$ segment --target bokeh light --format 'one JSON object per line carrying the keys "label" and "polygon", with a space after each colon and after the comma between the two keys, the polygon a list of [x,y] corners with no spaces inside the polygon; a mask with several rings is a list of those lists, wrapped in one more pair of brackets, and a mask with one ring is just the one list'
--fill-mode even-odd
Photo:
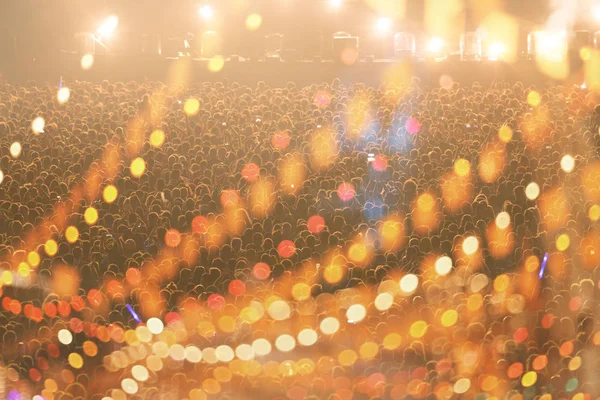
{"label": "bokeh light", "polygon": [[109,185],[104,188],[103,193],[103,199],[105,202],[109,204],[114,202],[115,201],[118,194],[118,192],[117,188],[113,185]]}
{"label": "bokeh light", "polygon": [[540,193],[540,189],[537,183],[533,182],[530,182],[526,187],[525,191],[526,197],[530,200],[536,200]]}
{"label": "bokeh light", "polygon": [[150,136],[150,143],[153,147],[158,148],[159,148],[164,144],[165,138],[165,134],[163,130],[157,129],[152,132]]}
{"label": "bokeh light", "polygon": [[146,164],[144,160],[140,157],[134,159],[131,163],[130,168],[131,175],[137,178],[141,177],[144,173],[146,169]]}
{"label": "bokeh light", "polygon": [[85,210],[84,214],[84,218],[87,224],[90,225],[95,225],[98,220],[98,211],[93,207],[89,207]]}
{"label": "bokeh light", "polygon": [[248,30],[253,31],[255,31],[259,29],[262,23],[262,17],[260,14],[254,13],[248,16],[245,23]]}
{"label": "bokeh light", "polygon": [[22,146],[20,142],[13,142],[10,147],[10,153],[12,157],[16,159],[17,158],[21,155],[22,151]]}
{"label": "bokeh light", "polygon": [[65,104],[69,99],[71,94],[70,89],[66,87],[63,87],[58,90],[57,95],[57,101],[61,104]]}
{"label": "bokeh light", "polygon": [[65,233],[65,237],[68,242],[72,244],[76,242],[78,240],[79,236],[79,230],[74,226],[70,226],[66,229]]}
{"label": "bokeh light", "polygon": [[[210,58],[208,62],[208,67],[209,71],[215,73],[221,71],[225,65],[225,60],[223,56],[217,55],[215,56]],[[195,111],[193,115],[196,113]],[[186,113],[188,113],[187,110]]]}
{"label": "bokeh light", "polygon": [[435,269],[437,273],[438,274],[443,276],[449,274],[452,269],[452,260],[450,257],[446,256],[441,256],[436,260],[435,265]]}
{"label": "bokeh light", "polygon": [[400,280],[399,284],[400,288],[404,294],[411,294],[416,291],[417,288],[419,283],[419,279],[416,275],[412,274],[408,274],[403,277]]}
{"label": "bokeh light", "polygon": [[532,91],[528,93],[527,98],[527,103],[532,107],[538,107],[541,102],[541,97],[537,91]]}
{"label": "bokeh light", "polygon": [[462,248],[463,252],[467,255],[473,255],[479,248],[479,240],[474,236],[470,236],[466,238],[465,238],[462,244]]}
{"label": "bokeh light", "polygon": [[468,160],[464,159],[459,159],[455,162],[454,166],[454,170],[457,175],[461,177],[465,177],[466,176],[470,173],[471,167],[470,163]]}
{"label": "bokeh light", "polygon": [[45,121],[43,117],[42,117],[36,117],[32,122],[31,127],[34,134],[44,133]]}
{"label": "bokeh light", "polygon": [[567,154],[562,157],[560,164],[561,164],[561,168],[564,172],[569,173],[573,171],[575,166],[575,160],[572,155]]}
{"label": "bokeh light", "polygon": [[85,70],[89,70],[93,66],[94,60],[94,56],[91,54],[84,54],[86,55],[82,56],[80,63],[82,69]]}
{"label": "bokeh light", "polygon": [[495,223],[498,228],[503,230],[507,228],[510,224],[511,221],[510,216],[507,212],[503,211],[496,216]]}
{"label": "bokeh light", "polygon": [[199,111],[200,107],[200,103],[198,99],[196,98],[190,98],[185,101],[184,107],[184,111],[187,116],[192,116],[196,115]]}

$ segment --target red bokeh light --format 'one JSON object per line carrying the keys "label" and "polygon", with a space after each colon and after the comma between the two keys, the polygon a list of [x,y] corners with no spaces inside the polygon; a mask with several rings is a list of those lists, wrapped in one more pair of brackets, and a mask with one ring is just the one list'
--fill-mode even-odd
{"label": "red bokeh light", "polygon": [[274,147],[278,149],[284,149],[289,145],[290,141],[290,137],[288,132],[286,131],[279,131],[272,136],[271,142],[273,146]]}
{"label": "red bokeh light", "polygon": [[212,294],[208,297],[207,301],[207,305],[213,310],[218,310],[222,308],[225,304],[225,298],[222,296],[218,294]]}
{"label": "red bokeh light", "polygon": [[229,293],[234,296],[239,296],[244,294],[246,290],[246,287],[243,281],[237,279],[230,282],[228,288]]}
{"label": "red bokeh light", "polygon": [[175,248],[176,247],[181,243],[181,235],[179,231],[175,229],[169,229],[165,234],[165,244],[169,247]]}
{"label": "red bokeh light", "polygon": [[208,220],[206,217],[202,216],[197,216],[193,218],[192,223],[192,230],[194,233],[201,234],[205,234],[208,230]]}
{"label": "red bokeh light", "polygon": [[378,154],[372,163],[373,169],[378,172],[385,171],[388,165],[388,160],[386,156],[381,154]]}
{"label": "red bokeh light", "polygon": [[295,253],[296,249],[293,241],[289,240],[283,240],[283,241],[279,243],[277,250],[279,255],[284,258],[288,258],[293,256]]}
{"label": "red bokeh light", "polygon": [[225,208],[226,208],[238,205],[239,201],[239,195],[236,190],[231,189],[227,189],[222,191],[220,199],[221,203],[221,205]]}
{"label": "red bokeh light", "polygon": [[421,125],[419,121],[417,119],[413,118],[409,118],[406,123],[405,126],[406,129],[409,133],[414,135],[418,133],[421,129]]}
{"label": "red bokeh light", "polygon": [[258,166],[254,163],[247,163],[242,169],[242,175],[243,179],[249,182],[255,181],[259,176],[260,170]]}
{"label": "red bokeh light", "polygon": [[135,268],[129,268],[126,273],[126,279],[129,284],[133,286],[138,286],[141,282],[141,272],[139,269]]}
{"label": "red bokeh light", "polygon": [[307,224],[308,230],[312,233],[318,233],[322,231],[325,227],[325,223],[324,218],[318,215],[314,215],[316,216],[311,216],[308,220]]}
{"label": "red bokeh light", "polygon": [[331,95],[328,91],[322,90],[318,90],[315,94],[313,101],[314,104],[316,105],[320,108],[324,108],[328,106],[331,102]]}
{"label": "red bokeh light", "polygon": [[523,327],[521,327],[516,330],[513,335],[513,340],[514,338],[515,342],[520,343],[524,342],[527,338],[528,336],[528,332],[527,328]]}
{"label": "red bokeh light", "polygon": [[253,274],[257,279],[262,280],[266,279],[270,276],[271,270],[268,264],[261,262],[256,264],[253,268]]}
{"label": "red bokeh light", "polygon": [[355,195],[356,194],[355,189],[353,184],[345,182],[339,185],[337,193],[338,193],[339,198],[343,201],[348,201],[352,199]]}

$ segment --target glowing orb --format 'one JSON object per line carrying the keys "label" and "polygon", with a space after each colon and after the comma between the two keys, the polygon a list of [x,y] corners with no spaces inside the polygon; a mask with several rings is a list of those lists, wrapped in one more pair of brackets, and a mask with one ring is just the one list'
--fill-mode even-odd
{"label": "glowing orb", "polygon": [[74,243],[78,240],[79,234],[79,232],[77,228],[73,226],[70,226],[66,229],[65,234],[66,240],[70,243]]}
{"label": "glowing orb", "polygon": [[307,224],[308,230],[312,233],[318,233],[322,231],[325,227],[325,222],[324,218],[318,215],[314,215],[309,218]]}
{"label": "glowing orb", "polygon": [[534,200],[538,197],[540,193],[540,189],[537,183],[533,182],[532,182],[527,185],[527,186],[525,190],[526,197],[530,200]]}
{"label": "glowing orb", "polygon": [[182,238],[180,233],[178,230],[174,229],[169,229],[165,234],[165,244],[169,247],[174,248],[178,246],[181,242]]}
{"label": "glowing orb", "polygon": [[443,276],[448,274],[451,271],[452,267],[452,260],[450,257],[446,256],[441,256],[436,260],[435,265],[435,269],[438,274]]}
{"label": "glowing orb", "polygon": [[356,304],[349,307],[346,313],[346,316],[349,323],[357,323],[363,320],[366,316],[366,309],[363,305],[359,304]]}
{"label": "glowing orb", "polygon": [[242,169],[242,178],[248,182],[252,182],[259,178],[260,170],[257,164],[253,163],[247,163]]}
{"label": "glowing orb", "polygon": [[417,276],[413,274],[408,274],[403,277],[402,278],[399,283],[400,288],[404,294],[410,294],[414,292],[417,288],[419,283],[419,280]]}
{"label": "glowing orb", "polygon": [[254,13],[249,15],[246,19],[246,27],[251,31],[255,31],[260,28],[260,27],[262,23],[262,18],[260,14]]}
{"label": "glowing orb", "polygon": [[10,153],[12,157],[16,159],[17,158],[21,155],[22,149],[22,147],[20,143],[18,142],[14,142],[10,147]]}
{"label": "glowing orb", "polygon": [[72,333],[69,330],[65,329],[61,329],[58,333],[57,337],[58,337],[59,342],[65,345],[70,345],[73,339]]}
{"label": "glowing orb", "polygon": [[87,224],[89,225],[93,225],[97,222],[98,218],[98,214],[97,210],[93,207],[89,207],[85,210],[84,214],[84,218]]}
{"label": "glowing orb", "polygon": [[294,242],[290,240],[282,240],[284,241],[280,242],[277,248],[278,253],[281,257],[285,258],[289,258],[293,256],[294,255],[296,250]]}
{"label": "glowing orb", "polygon": [[464,240],[462,244],[462,248],[463,252],[467,255],[471,255],[475,253],[478,250],[479,246],[479,240],[474,236],[469,236]]}
{"label": "glowing orb", "polygon": [[93,55],[89,54],[85,54],[81,59],[81,68],[84,70],[88,70],[92,67],[94,62],[94,58]]}
{"label": "glowing orb", "polygon": [[561,252],[566,250],[569,248],[570,244],[570,239],[568,235],[566,234],[560,234],[556,240],[556,246],[557,250],[561,251]]}
{"label": "glowing orb", "polygon": [[303,346],[310,346],[316,343],[318,339],[318,335],[317,332],[312,329],[306,328],[299,332],[297,336],[298,342]]}
{"label": "glowing orb", "polygon": [[513,132],[511,128],[505,125],[499,129],[498,136],[501,141],[505,143],[509,143],[513,136]]}
{"label": "glowing orb", "polygon": [[67,88],[67,87],[63,87],[59,89],[57,93],[57,100],[59,103],[60,104],[64,104],[69,100],[70,96],[70,89]]}
{"label": "glowing orb", "polygon": [[287,352],[291,351],[295,348],[296,344],[295,340],[291,335],[287,334],[283,334],[278,337],[275,341],[275,346],[279,351],[283,352]]}
{"label": "glowing orb", "polygon": [[381,154],[377,154],[379,155],[376,155],[374,160],[372,163],[373,169],[376,171],[381,172],[386,170],[388,165],[388,161],[386,156]]}
{"label": "glowing orb", "polygon": [[465,159],[459,159],[455,162],[454,166],[454,170],[457,175],[461,177],[467,176],[469,173],[471,169],[471,165],[469,161]]}
{"label": "glowing orb", "polygon": [[117,188],[113,185],[109,185],[104,188],[103,193],[103,199],[105,202],[109,204],[114,202],[115,201],[118,194],[118,192]]}
{"label": "glowing orb", "polygon": [[320,324],[320,329],[324,334],[328,335],[332,335],[338,331],[340,327],[340,323],[339,322],[336,318],[332,317],[328,317],[324,319],[323,319]]}
{"label": "glowing orb", "polygon": [[527,96],[527,103],[532,107],[537,107],[541,102],[541,97],[539,93],[535,91],[531,91]]}
{"label": "glowing orb", "polygon": [[270,276],[271,270],[268,264],[261,262],[256,264],[253,268],[253,274],[257,279],[262,280],[266,279]]}
{"label": "glowing orb", "polygon": [[153,147],[158,148],[160,148],[164,143],[165,139],[165,135],[164,131],[160,130],[155,130],[151,133],[150,138],[150,143]]}
{"label": "glowing orb", "polygon": [[130,167],[130,171],[132,175],[133,176],[137,178],[141,177],[144,173],[146,168],[146,166],[145,162],[140,156],[132,161]]}
{"label": "glowing orb", "polygon": [[44,250],[47,255],[52,257],[52,256],[56,255],[56,254],[58,250],[58,246],[55,240],[51,239],[47,240],[44,246]]}
{"label": "glowing orb", "polygon": [[560,163],[561,167],[564,172],[568,173],[572,172],[575,166],[575,161],[573,157],[572,156],[567,154],[568,155],[563,156]]}
{"label": "glowing orb", "polygon": [[45,121],[43,117],[38,117],[33,120],[31,126],[32,130],[35,134],[44,133]]}
{"label": "glowing orb", "polygon": [[290,141],[290,137],[287,131],[279,131],[272,136],[271,142],[272,146],[278,149],[284,149],[289,145]]}
{"label": "glowing orb", "polygon": [[149,331],[153,334],[157,335],[161,333],[162,332],[164,328],[164,324],[163,323],[160,319],[154,317],[147,320],[147,327]]}
{"label": "glowing orb", "polygon": [[591,221],[595,222],[599,220],[600,218],[600,206],[598,205],[593,205],[589,210],[588,215]]}
{"label": "glowing orb", "polygon": [[221,56],[218,55],[213,57],[208,61],[208,68],[210,72],[218,72],[222,70],[225,64],[225,59]]}
{"label": "glowing orb", "polygon": [[497,215],[495,220],[496,226],[500,229],[505,229],[509,226],[511,219],[510,220],[510,215],[506,212],[502,212]]}
{"label": "glowing orb", "polygon": [[184,105],[184,112],[187,116],[191,116],[195,115],[199,112],[200,104],[199,100],[195,98],[191,98],[187,100],[186,101]]}
{"label": "glowing orb", "polygon": [[339,197],[342,201],[348,201],[352,199],[355,195],[356,194],[355,189],[353,184],[345,182],[345,183],[340,184],[338,188],[337,193]]}
{"label": "glowing orb", "polygon": [[414,135],[418,134],[421,128],[421,124],[420,123],[417,119],[413,118],[409,118],[406,122],[405,127],[407,132]]}

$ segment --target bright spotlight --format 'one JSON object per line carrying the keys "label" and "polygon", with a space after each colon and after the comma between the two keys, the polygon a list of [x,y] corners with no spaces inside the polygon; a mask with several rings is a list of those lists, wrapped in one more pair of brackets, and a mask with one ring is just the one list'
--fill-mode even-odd
{"label": "bright spotlight", "polygon": [[427,51],[430,53],[436,54],[441,52],[445,45],[445,43],[442,39],[435,37],[430,39],[427,45]]}
{"label": "bright spotlight", "polygon": [[199,13],[201,17],[205,20],[211,20],[214,14],[213,8],[209,5],[204,5],[199,9]]}
{"label": "bright spotlight", "polygon": [[112,36],[116,29],[118,25],[118,17],[114,16],[110,16],[101,24],[97,31],[98,36],[102,38],[104,38]]}
{"label": "bright spotlight", "polygon": [[382,17],[377,20],[376,27],[377,32],[381,34],[389,33],[392,27],[393,23],[392,19],[386,17]]}
{"label": "bright spotlight", "polygon": [[343,2],[343,0],[330,0],[330,6],[333,8],[337,9],[341,7]]}
{"label": "bright spotlight", "polygon": [[592,11],[594,19],[598,22],[600,22],[600,4],[596,4],[598,5],[594,6]]}
{"label": "bright spotlight", "polygon": [[488,58],[491,60],[497,60],[501,58],[503,58],[502,57],[506,51],[506,47],[504,43],[500,42],[494,42],[489,46],[488,53]]}

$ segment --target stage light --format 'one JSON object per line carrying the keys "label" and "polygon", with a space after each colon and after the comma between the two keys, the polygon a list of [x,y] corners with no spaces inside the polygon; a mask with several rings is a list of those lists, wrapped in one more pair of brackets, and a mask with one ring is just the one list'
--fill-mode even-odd
{"label": "stage light", "polygon": [[342,6],[343,0],[330,0],[330,6],[335,9],[339,9]]}
{"label": "stage light", "polygon": [[382,17],[377,20],[376,25],[376,31],[380,34],[384,34],[389,33],[392,27],[393,23],[392,19],[386,17]]}
{"label": "stage light", "polygon": [[430,39],[427,45],[427,51],[434,54],[439,53],[441,52],[445,45],[445,43],[442,39],[435,37]]}
{"label": "stage light", "polygon": [[206,21],[212,19],[213,15],[214,17],[214,12],[212,7],[209,5],[204,5],[199,9],[199,13],[202,18]]}
{"label": "stage light", "polygon": [[98,29],[97,33],[100,38],[106,38],[111,37],[114,33],[118,25],[118,17],[117,17],[113,15],[107,18]]}
{"label": "stage light", "polygon": [[505,54],[506,50],[506,46],[504,43],[500,42],[494,42],[489,46],[488,53],[488,58],[491,60],[497,60],[501,58]]}
{"label": "stage light", "polygon": [[593,16],[596,21],[596,22],[600,22],[600,4],[598,4],[594,6],[592,10]]}
{"label": "stage light", "polygon": [[539,31],[530,33],[528,37],[528,52],[531,56],[538,57],[549,61],[558,62],[562,60],[566,57],[568,46],[567,34],[565,30],[558,31]]}

